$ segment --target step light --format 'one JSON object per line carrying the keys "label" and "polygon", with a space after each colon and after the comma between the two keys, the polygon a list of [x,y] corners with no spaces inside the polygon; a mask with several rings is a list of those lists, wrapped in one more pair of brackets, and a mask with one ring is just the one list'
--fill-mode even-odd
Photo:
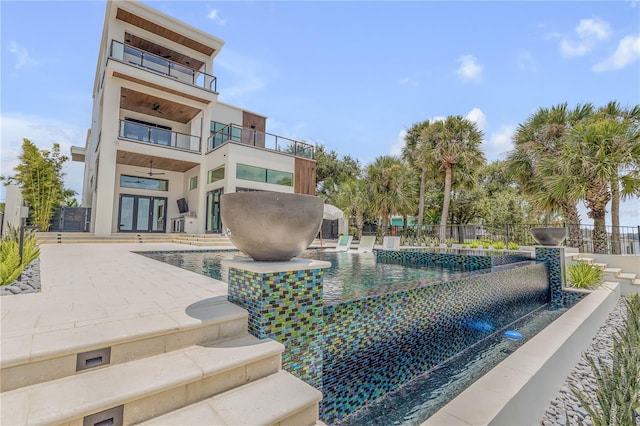
{"label": "step light", "polygon": [[110,363],[111,347],[107,347],[99,349],[85,352],[77,354],[76,371],[77,372],[100,366],[105,365]]}

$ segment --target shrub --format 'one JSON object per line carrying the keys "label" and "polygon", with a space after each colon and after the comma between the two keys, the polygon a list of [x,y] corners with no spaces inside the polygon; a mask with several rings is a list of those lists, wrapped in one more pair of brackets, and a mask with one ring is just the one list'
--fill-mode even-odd
{"label": "shrub", "polygon": [[603,272],[602,270],[587,263],[583,262],[578,262],[568,266],[568,281],[573,287],[578,288],[587,289],[596,287],[600,284]]}
{"label": "shrub", "polygon": [[640,410],[640,295],[634,294],[625,299],[627,314],[624,328],[618,328],[613,338],[613,349],[611,353],[612,362],[608,362],[599,357],[595,358],[591,356],[586,357],[596,379],[595,399],[572,385],[571,390],[591,417],[593,426],[624,425],[632,425],[637,424],[637,415]]}
{"label": "shrub", "polygon": [[483,249],[489,249],[491,245],[492,244],[488,241],[482,241],[482,245]]}
{"label": "shrub", "polygon": [[473,241],[469,243],[469,247],[473,249],[475,249],[479,247],[479,242],[477,241]]}
{"label": "shrub", "polygon": [[499,250],[504,250],[506,246],[504,242],[502,241],[494,241],[492,245],[494,249]]}
{"label": "shrub", "polygon": [[36,242],[35,236],[32,231],[25,233],[23,243],[23,251],[22,262],[20,262],[19,241],[19,231],[15,228],[9,226],[2,240],[0,251],[0,285],[6,285],[11,283],[16,280],[23,271],[25,266],[30,263],[38,257],[40,252]]}
{"label": "shrub", "polygon": [[508,249],[511,250],[518,250],[520,247],[516,242],[510,241],[508,245]]}

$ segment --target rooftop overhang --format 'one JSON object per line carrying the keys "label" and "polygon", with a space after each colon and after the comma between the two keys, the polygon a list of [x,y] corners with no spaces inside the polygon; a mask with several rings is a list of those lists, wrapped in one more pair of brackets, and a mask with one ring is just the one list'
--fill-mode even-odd
{"label": "rooftop overhang", "polygon": [[199,163],[164,157],[150,155],[142,153],[128,151],[118,150],[116,160],[117,164],[121,164],[134,166],[142,168],[148,168],[151,160],[153,163],[153,168],[156,169],[183,173],[199,165]]}
{"label": "rooftop overhang", "polygon": [[71,157],[72,161],[83,162],[85,162],[86,149],[83,147],[71,146]]}

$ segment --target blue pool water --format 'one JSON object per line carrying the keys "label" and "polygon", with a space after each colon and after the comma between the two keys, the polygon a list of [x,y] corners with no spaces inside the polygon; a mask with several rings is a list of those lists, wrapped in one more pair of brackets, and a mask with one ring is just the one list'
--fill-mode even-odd
{"label": "blue pool water", "polygon": [[[296,257],[328,261],[332,266],[324,270],[323,300],[325,304],[333,304],[343,301],[356,299],[395,287],[420,286],[447,281],[463,275],[464,272],[433,266],[418,265],[409,267],[405,265],[386,263],[377,263],[374,253],[331,252],[319,250],[308,250]],[[143,252],[139,254],[217,279],[221,279],[221,270],[220,263],[221,259],[237,257],[243,255],[238,251],[206,251]]]}

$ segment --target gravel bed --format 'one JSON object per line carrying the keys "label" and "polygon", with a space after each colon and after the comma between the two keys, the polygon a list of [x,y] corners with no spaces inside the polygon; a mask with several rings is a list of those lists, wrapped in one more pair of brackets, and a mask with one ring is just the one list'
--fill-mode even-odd
{"label": "gravel bed", "polygon": [[[567,414],[569,419],[569,426],[580,425],[592,426],[592,420],[585,409],[571,391],[568,386],[572,385],[582,390],[595,399],[596,382],[591,369],[584,356],[589,355],[594,358],[600,357],[610,363],[611,359],[610,352],[613,346],[612,336],[617,326],[623,328],[625,324],[626,312],[624,298],[620,298],[616,306],[609,316],[605,324],[599,329],[588,350],[582,354],[579,361],[556,396],[551,402],[542,420],[543,426],[567,425]],[[640,426],[640,416],[636,415],[636,425]]]}
{"label": "gravel bed", "polygon": [[40,274],[40,258],[38,257],[25,267],[23,272],[21,281],[17,280],[10,284],[0,287],[0,296],[33,293],[40,292],[41,287]]}

